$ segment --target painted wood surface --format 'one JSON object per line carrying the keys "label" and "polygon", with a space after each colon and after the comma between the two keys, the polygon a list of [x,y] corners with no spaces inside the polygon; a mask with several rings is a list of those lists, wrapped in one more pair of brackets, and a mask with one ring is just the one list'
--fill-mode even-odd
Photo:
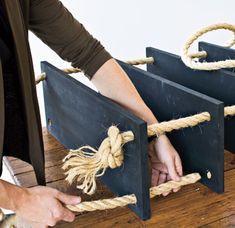
{"label": "painted wood surface", "polygon": [[[185,66],[181,60],[180,56],[175,55],[164,51],[153,48],[146,48],[147,56],[152,56],[155,60],[155,64],[148,64],[147,69],[150,72],[165,78],[183,85],[187,87],[207,95],[224,102],[225,107],[226,106],[235,104],[235,97],[234,93],[235,83],[235,75],[233,72],[225,70],[211,71],[205,71],[193,70]],[[235,142],[234,138],[235,126],[235,117],[229,117],[225,119],[225,148],[230,151],[235,153]]]}
{"label": "painted wood surface", "polygon": [[[198,172],[201,174],[203,183],[212,189],[217,192],[223,192],[224,188],[223,166],[224,162],[223,161],[224,157],[223,153],[224,149],[224,131],[223,127],[224,123],[223,110],[224,107],[222,102],[168,80],[127,64],[120,62],[121,65],[128,75],[137,89],[144,101],[153,112],[160,122],[196,114],[207,111],[211,114],[211,121],[199,125],[192,128],[188,128],[171,132],[172,133],[167,134],[174,146],[180,154],[185,172],[189,173],[194,172]],[[208,180],[207,175],[208,171],[212,174],[212,178]]]}
{"label": "painted wood surface", "polygon": [[[113,125],[117,125],[120,131],[132,131],[134,135],[134,140],[124,145],[124,161],[121,167],[114,169],[107,169],[105,173],[101,178],[104,183],[116,194],[120,196],[130,194],[135,194],[137,198],[137,204],[128,206],[133,210],[143,219],[148,219],[150,216],[149,193],[149,180],[147,146],[147,126],[144,121],[136,117],[120,106],[98,93],[94,91],[68,75],[54,67],[45,61],[42,65],[42,71],[46,73],[47,79],[43,82],[43,86],[47,127],[53,136],[68,149],[75,149],[87,145],[98,148],[103,140],[107,137],[107,129]],[[54,181],[53,170],[48,170],[47,176],[51,182]]]}

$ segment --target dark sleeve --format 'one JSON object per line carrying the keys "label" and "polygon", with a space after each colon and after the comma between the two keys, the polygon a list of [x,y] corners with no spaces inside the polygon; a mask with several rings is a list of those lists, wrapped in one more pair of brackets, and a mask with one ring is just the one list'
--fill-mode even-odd
{"label": "dark sleeve", "polygon": [[91,79],[98,69],[108,60],[112,58],[110,54],[106,51],[99,41],[92,37],[82,24],[77,21],[71,14],[63,5],[60,1],[56,0],[31,0],[30,6],[29,25],[29,29],[45,43],[50,47],[63,59],[69,62],[71,62],[73,67],[77,67],[82,69],[87,76]]}

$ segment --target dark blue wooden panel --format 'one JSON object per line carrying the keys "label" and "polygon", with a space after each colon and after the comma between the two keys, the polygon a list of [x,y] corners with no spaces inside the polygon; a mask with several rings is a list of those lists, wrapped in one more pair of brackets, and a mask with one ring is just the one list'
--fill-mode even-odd
{"label": "dark blue wooden panel", "polygon": [[46,118],[48,123],[47,127],[50,133],[67,148],[74,149],[84,145],[88,145],[98,148],[103,139],[107,137],[107,129],[113,124],[117,125],[121,131],[132,130],[136,139],[124,146],[124,165],[116,169],[108,169],[102,180],[112,191],[118,195],[135,194],[137,198],[137,205],[131,205],[130,207],[141,219],[148,219],[150,216],[149,185],[147,147],[147,136],[146,123],[133,115],[118,105],[87,87],[78,81],[67,75],[46,62],[42,62],[42,71],[46,73],[47,79],[43,83],[45,104]]}
{"label": "dark blue wooden panel", "polygon": [[[223,111],[223,103],[219,101],[170,81],[158,76],[124,63],[120,63],[123,68],[129,76],[144,100],[154,113],[159,121],[164,121],[188,116],[202,112],[207,111],[211,114],[212,120],[195,127],[176,131],[168,134],[173,144],[182,158],[185,173],[198,172],[202,175],[202,182],[216,192],[223,192],[224,188],[223,170],[224,161],[223,154],[224,144],[223,146],[224,135],[223,128],[224,124]],[[210,171],[212,175],[211,179],[207,179],[207,172]]]}
{"label": "dark blue wooden panel", "polygon": [[[148,65],[147,70],[155,74],[183,85],[187,87],[215,98],[219,100],[223,101],[225,106],[231,105],[235,105],[235,96],[234,92],[235,84],[235,75],[231,72],[226,70],[208,71],[203,71],[193,70],[185,66],[180,57],[176,55],[152,48],[147,48],[147,56],[152,56],[156,60],[154,64]],[[230,151],[235,153],[235,142],[234,138],[235,130],[235,117],[230,117],[225,119],[225,148]]]}
{"label": "dark blue wooden panel", "polygon": [[[235,50],[231,48],[228,48],[220,46],[217,45],[204,42],[199,42],[199,50],[203,50],[207,52],[207,57],[202,60],[206,60],[207,62],[222,61],[220,60],[234,59],[235,61]],[[234,72],[235,70],[234,68],[230,68],[226,70],[228,70]]]}

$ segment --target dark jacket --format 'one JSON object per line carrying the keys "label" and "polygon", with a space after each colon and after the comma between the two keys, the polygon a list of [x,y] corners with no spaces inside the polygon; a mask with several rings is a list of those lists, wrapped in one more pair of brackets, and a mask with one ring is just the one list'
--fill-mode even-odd
{"label": "dark jacket", "polygon": [[[10,92],[3,89],[8,88],[4,83],[4,76],[0,65],[0,161],[3,155],[15,155],[13,150],[22,151],[17,156],[21,159],[31,163],[33,165],[39,185],[45,183],[44,168],[44,150],[43,146],[41,122],[35,86],[35,80],[32,62],[28,40],[28,28],[41,39],[41,40],[53,49],[62,58],[72,63],[72,66],[81,68],[90,79],[94,74],[111,56],[105,50],[102,45],[87,32],[82,24],[78,23],[59,0],[1,0],[5,5],[5,9],[6,13],[12,33],[14,44],[14,54],[16,61],[16,78],[18,82],[19,95],[22,102],[18,108],[21,114],[22,132],[13,132],[9,131],[8,139],[4,138],[4,129],[11,129],[10,126],[6,126],[5,119],[8,114],[5,110],[6,104],[3,96]],[[4,141],[9,142],[11,138],[18,137],[22,148],[14,148],[14,144],[10,146],[12,151],[3,151]],[[13,122],[17,124],[17,114]]]}

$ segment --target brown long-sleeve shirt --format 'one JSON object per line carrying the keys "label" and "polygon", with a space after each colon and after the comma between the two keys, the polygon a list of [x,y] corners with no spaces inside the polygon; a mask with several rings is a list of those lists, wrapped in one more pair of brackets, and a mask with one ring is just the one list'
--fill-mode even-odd
{"label": "brown long-sleeve shirt", "polygon": [[[13,47],[8,45],[13,59],[16,63],[17,68],[11,68],[8,63],[3,65],[3,70],[0,69],[0,152],[0,161],[3,154],[16,156],[32,164],[35,170],[39,184],[44,184],[44,152],[42,140],[42,132],[38,104],[36,95],[35,82],[30,52],[27,38],[28,38],[27,30],[29,29],[34,33],[45,43],[49,46],[62,58],[72,63],[72,66],[81,68],[90,79],[95,73],[111,56],[98,41],[91,36],[85,29],[83,25],[76,20],[60,1],[56,0],[3,0],[3,9],[6,14],[6,24],[11,32]],[[3,31],[0,31],[0,39]],[[1,161],[0,163],[0,171],[1,169]]]}

